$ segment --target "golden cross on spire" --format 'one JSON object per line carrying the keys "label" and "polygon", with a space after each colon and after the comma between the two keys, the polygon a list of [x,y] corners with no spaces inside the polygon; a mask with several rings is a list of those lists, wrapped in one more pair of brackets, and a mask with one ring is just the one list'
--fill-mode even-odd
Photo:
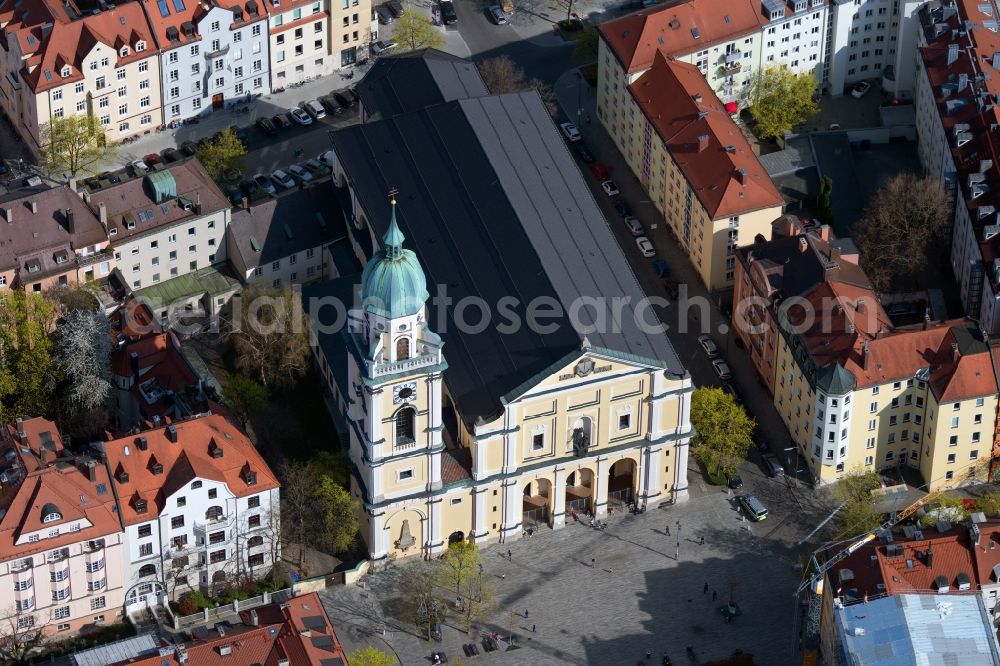
{"label": "golden cross on spire", "polygon": [[394,206],[396,203],[395,197],[397,193],[398,195],[398,190],[395,186],[391,186],[388,192],[391,202]]}

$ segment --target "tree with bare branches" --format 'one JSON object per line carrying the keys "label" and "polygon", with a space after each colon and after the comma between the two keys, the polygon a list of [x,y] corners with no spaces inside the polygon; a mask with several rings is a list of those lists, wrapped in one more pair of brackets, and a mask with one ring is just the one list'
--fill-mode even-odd
{"label": "tree with bare branches", "polygon": [[308,317],[303,312],[299,293],[288,284],[281,290],[258,286],[248,287],[234,302],[234,316],[227,329],[226,336],[232,340],[237,354],[236,363],[240,370],[255,378],[265,387],[287,388],[293,386],[308,370],[310,353]]}
{"label": "tree with bare branches", "polygon": [[68,310],[63,315],[56,327],[56,361],[65,378],[62,394],[71,410],[88,412],[107,406],[112,391],[110,361],[111,346],[110,327],[107,317],[100,310]]}
{"label": "tree with bare branches", "polygon": [[22,663],[26,661],[31,652],[41,644],[42,640],[41,626],[36,626],[34,615],[26,610],[21,610],[15,607],[10,607],[0,620],[0,658],[5,663]]}
{"label": "tree with bare branches", "polygon": [[527,79],[523,68],[516,66],[509,56],[501,55],[480,61],[477,65],[480,74],[488,90],[493,94],[501,94],[531,90],[536,90],[550,114],[554,117],[558,111],[554,92],[549,84],[538,79]]}
{"label": "tree with bare branches", "polygon": [[896,176],[879,189],[852,230],[852,237],[860,252],[861,265],[877,291],[884,291],[903,286],[910,289],[924,283],[928,262],[933,261],[932,250],[941,237],[950,215],[943,185],[940,181],[905,173]]}
{"label": "tree with bare branches", "polygon": [[283,519],[281,525],[286,542],[298,546],[297,566],[301,569],[305,563],[305,551],[316,542],[316,533],[313,528],[316,518],[316,509],[314,503],[315,490],[319,484],[319,476],[311,466],[300,462],[286,461],[281,464],[279,475],[281,479],[281,499]]}

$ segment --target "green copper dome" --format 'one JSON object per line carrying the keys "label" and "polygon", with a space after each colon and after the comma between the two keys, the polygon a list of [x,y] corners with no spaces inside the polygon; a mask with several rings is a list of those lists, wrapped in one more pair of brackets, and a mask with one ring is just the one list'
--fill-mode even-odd
{"label": "green copper dome", "polygon": [[388,319],[415,315],[428,299],[425,275],[414,253],[401,247],[405,238],[396,221],[395,204],[394,200],[389,228],[383,237],[383,247],[366,266],[362,274],[361,295],[365,311]]}

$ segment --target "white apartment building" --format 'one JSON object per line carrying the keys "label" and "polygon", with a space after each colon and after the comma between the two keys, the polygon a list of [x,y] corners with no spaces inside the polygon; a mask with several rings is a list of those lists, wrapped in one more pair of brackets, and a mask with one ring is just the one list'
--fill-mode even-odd
{"label": "white apartment building", "polygon": [[114,140],[151,131],[162,125],[159,67],[149,27],[139,3],[127,3],[84,16],[70,2],[64,3],[34,3],[31,11],[20,10],[11,2],[0,13],[0,22],[5,48],[0,50],[0,60],[6,73],[0,80],[0,103],[30,148],[37,154],[45,140],[45,126],[54,118],[83,114],[98,118],[106,126],[108,138]]}
{"label": "white apartment building", "polygon": [[124,574],[128,590],[124,601],[127,613],[171,599],[196,588],[207,594],[217,594],[231,582],[262,578],[280,555],[280,507],[278,482],[245,434],[220,415],[204,414],[98,445],[107,456],[107,464],[119,501],[121,518],[125,528],[125,555]]}
{"label": "white apartment building", "polygon": [[760,67],[766,67],[784,64],[797,73],[809,71],[821,78],[829,19],[829,6],[822,0],[797,0],[787,3],[776,0],[766,0],[762,5],[762,30]]}
{"label": "white apartment building", "polygon": [[273,87],[277,88],[308,79],[330,74],[342,67],[348,67],[367,57],[368,46],[377,33],[373,27],[371,0],[265,0],[269,14],[270,52]]}
{"label": "white apartment building", "polygon": [[244,100],[249,96],[270,93],[270,79],[266,12],[258,0],[214,0],[208,3],[186,0],[157,0],[142,4],[160,49],[159,59],[162,76],[163,105],[166,122],[183,119],[225,107],[228,102]]}
{"label": "white apartment building", "polygon": [[[225,232],[230,220],[231,205],[196,158],[171,164],[166,170],[151,172],[144,177],[120,183],[91,193],[88,197],[90,205],[107,229],[118,267],[128,288],[137,290],[184,275],[226,260]],[[151,304],[154,310],[159,311],[159,304]]]}

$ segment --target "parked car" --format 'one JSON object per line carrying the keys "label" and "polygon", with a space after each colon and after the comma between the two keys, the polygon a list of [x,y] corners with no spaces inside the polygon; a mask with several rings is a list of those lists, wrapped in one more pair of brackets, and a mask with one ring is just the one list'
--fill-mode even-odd
{"label": "parked car", "polygon": [[727,485],[730,489],[737,490],[743,487],[743,482],[739,474],[735,474],[731,476],[726,474]]}
{"label": "parked car", "polygon": [[392,12],[384,5],[378,5],[374,7],[374,12],[379,23],[383,25],[387,25],[392,23],[394,19]]}
{"label": "parked car", "polygon": [[394,18],[399,18],[405,14],[405,10],[400,0],[389,0],[383,5],[393,14]]}
{"label": "parked car", "polygon": [[267,135],[274,135],[278,131],[272,119],[265,117],[261,117],[256,120],[256,124],[263,133]]}
{"label": "parked car", "polygon": [[246,147],[249,140],[249,134],[246,129],[242,128],[238,128],[234,130],[234,134],[239,141]]}
{"label": "parked car", "polygon": [[566,138],[571,142],[580,141],[582,138],[578,129],[573,123],[565,122],[559,125],[560,129]]}
{"label": "parked car", "polygon": [[371,45],[372,53],[376,56],[382,55],[396,48],[396,42],[389,40],[378,40]]}
{"label": "parked car", "polygon": [[300,103],[300,107],[304,110],[314,119],[318,120],[326,117],[326,111],[321,103],[317,100],[311,100],[309,101],[304,101]]}
{"label": "parked car", "polygon": [[252,200],[264,196],[264,192],[260,188],[255,179],[248,179],[240,182],[239,187],[245,196]]}
{"label": "parked car", "polygon": [[594,162],[594,158],[585,145],[581,142],[576,143],[576,150],[581,159],[586,163],[589,164]]}
{"label": "parked car", "polygon": [[162,163],[162,157],[157,153],[150,153],[143,157],[144,162],[151,168],[156,164]]}
{"label": "parked car", "polygon": [[315,159],[309,159],[301,165],[312,174],[315,179],[319,179],[328,175],[331,173],[331,168]]}
{"label": "parked car", "polygon": [[607,180],[609,176],[607,171],[605,167],[600,163],[595,161],[589,164],[588,166],[591,171],[596,178],[601,181]]}
{"label": "parked car", "polygon": [[227,198],[231,202],[233,206],[242,206],[243,193],[239,187],[235,185],[228,185],[225,189]]}
{"label": "parked car", "polygon": [[195,142],[189,140],[184,142],[180,145],[180,149],[185,155],[192,156],[196,155],[198,146]]}
{"label": "parked car", "polygon": [[303,183],[307,183],[313,180],[313,176],[312,173],[301,165],[294,164],[288,167],[288,174],[297,181]]}
{"label": "parked car", "polygon": [[141,159],[131,161],[130,165],[138,176],[146,173],[149,169],[148,165]]}
{"label": "parked car", "polygon": [[352,108],[356,103],[355,99],[350,95],[344,92],[338,91],[333,94],[333,97],[340,106],[346,109]]}
{"label": "parked car", "polygon": [[719,355],[719,348],[709,335],[702,335],[698,337],[698,343],[709,359],[716,359]]}
{"label": "parked car", "polygon": [[320,103],[328,112],[337,115],[344,113],[344,109],[332,95],[326,95],[317,99]]}
{"label": "parked car", "polygon": [[294,188],[296,184],[295,180],[290,175],[284,171],[279,169],[272,173],[271,178],[280,188],[287,189]]}
{"label": "parked car", "polygon": [[441,20],[445,25],[454,25],[458,23],[458,18],[452,0],[440,0],[439,5],[440,6]]}
{"label": "parked car", "polygon": [[332,150],[327,150],[319,155],[317,158],[322,164],[324,164],[332,169],[334,164],[334,154]]}
{"label": "parked car", "polygon": [[620,192],[613,180],[608,179],[601,182],[601,186],[602,188],[608,196],[616,196],[620,194]]}
{"label": "parked car", "polygon": [[225,169],[222,173],[222,180],[225,182],[235,182],[239,180],[242,175],[242,171],[238,168],[232,167]]}
{"label": "parked car", "polygon": [[623,217],[624,223],[626,227],[633,236],[638,237],[644,235],[644,229],[640,221],[636,218],[630,215]]}
{"label": "parked car", "polygon": [[490,6],[488,9],[488,13],[492,21],[497,25],[502,25],[507,24],[507,19],[503,11],[500,6]]}
{"label": "parked car", "polygon": [[121,182],[120,177],[116,173],[112,172],[102,172],[99,177],[101,180],[105,180],[112,184],[117,184]]}
{"label": "parked car", "polygon": [[867,81],[863,81],[858,83],[852,88],[851,92],[851,96],[857,99],[863,98],[870,90],[873,84]]}
{"label": "parked car", "polygon": [[256,175],[253,180],[256,182],[261,191],[269,195],[275,195],[277,190],[272,180],[265,175]]}
{"label": "parked car", "polygon": [[293,108],[288,112],[292,119],[300,125],[304,126],[312,124],[313,120],[311,116],[305,111],[299,108]]}
{"label": "parked car", "polygon": [[754,435],[754,444],[758,451],[762,453],[766,453],[769,451],[769,447],[767,441],[760,436]]}
{"label": "parked car", "polygon": [[726,361],[722,359],[717,358],[712,361],[713,368],[721,380],[728,380],[732,378],[732,373]]}
{"label": "parked car", "polygon": [[653,267],[659,278],[665,278],[670,275],[670,271],[669,266],[665,260],[661,259],[653,262]]}
{"label": "parked car", "polygon": [[763,455],[763,460],[768,472],[770,476],[775,477],[784,476],[785,470],[778,460],[777,457],[769,453]]}
{"label": "parked car", "polygon": [[181,160],[185,156],[180,151],[175,148],[168,148],[161,152],[161,156],[165,164],[169,163],[173,163]]}
{"label": "parked car", "polygon": [[768,511],[761,501],[752,494],[746,494],[738,497],[738,503],[748,517],[756,523],[767,519]]}
{"label": "parked car", "polygon": [[272,119],[274,122],[276,127],[283,130],[291,127],[292,123],[289,119],[287,114],[283,113],[275,114]]}
{"label": "parked car", "polygon": [[648,238],[644,236],[641,236],[635,239],[637,246],[644,257],[650,258],[655,256],[656,252],[654,246]]}
{"label": "parked car", "polygon": [[742,404],[743,402],[742,396],[736,386],[736,385],[730,382],[723,382],[722,389],[731,395],[738,404]]}
{"label": "parked car", "polygon": [[627,216],[631,215],[631,211],[629,206],[625,201],[621,199],[616,199],[613,204],[615,209],[619,214],[623,216]]}

